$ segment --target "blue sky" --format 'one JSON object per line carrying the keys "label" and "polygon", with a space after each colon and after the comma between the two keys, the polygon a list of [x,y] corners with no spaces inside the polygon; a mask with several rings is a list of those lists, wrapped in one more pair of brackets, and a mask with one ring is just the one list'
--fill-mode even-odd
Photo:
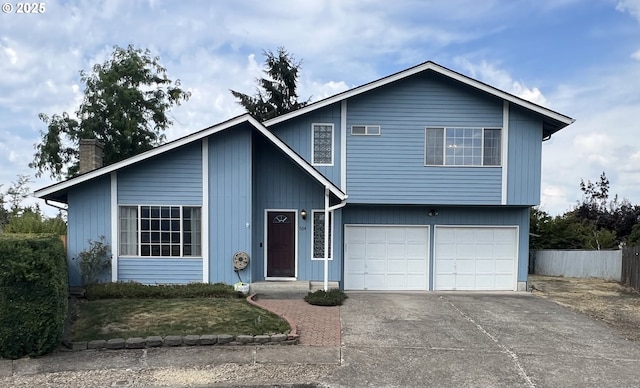
{"label": "blue sky", "polygon": [[34,146],[45,126],[36,115],[74,112],[83,97],[79,71],[106,60],[115,45],[150,49],[167,69],[170,77],[180,79],[184,87],[192,92],[192,99],[170,112],[175,124],[166,134],[169,141],[242,113],[228,89],[253,93],[255,78],[261,75],[262,50],[284,46],[303,62],[299,88],[300,95],[316,100],[430,60],[577,119],[575,123],[543,143],[542,209],[556,215],[565,212],[582,198],[578,186],[580,179],[596,180],[603,170],[611,180],[611,192],[640,205],[640,0],[554,0],[526,1],[456,0],[336,1],[124,1],[46,1],[44,14],[0,13],[0,182],[5,190],[20,173],[33,177],[32,190],[53,183],[48,177],[37,178],[27,165],[33,158]]}

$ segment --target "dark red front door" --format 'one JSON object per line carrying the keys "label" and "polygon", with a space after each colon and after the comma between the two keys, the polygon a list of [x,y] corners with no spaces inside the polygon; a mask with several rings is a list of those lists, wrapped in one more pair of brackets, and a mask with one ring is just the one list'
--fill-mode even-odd
{"label": "dark red front door", "polygon": [[288,212],[267,212],[267,277],[295,277],[295,212]]}

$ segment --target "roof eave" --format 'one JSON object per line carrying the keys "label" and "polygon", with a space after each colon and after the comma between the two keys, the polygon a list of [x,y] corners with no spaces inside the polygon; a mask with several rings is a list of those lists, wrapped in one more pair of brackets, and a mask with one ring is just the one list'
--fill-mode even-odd
{"label": "roof eave", "polygon": [[411,68],[401,71],[374,81],[343,92],[308,105],[302,108],[282,115],[264,122],[265,127],[271,126],[320,108],[330,105],[402,79],[417,74],[421,72],[430,70],[505,100],[523,107],[527,109],[564,124],[560,129],[573,123],[575,120],[570,117],[526,100],[469,77],[463,74],[456,72],[431,61],[428,61]]}

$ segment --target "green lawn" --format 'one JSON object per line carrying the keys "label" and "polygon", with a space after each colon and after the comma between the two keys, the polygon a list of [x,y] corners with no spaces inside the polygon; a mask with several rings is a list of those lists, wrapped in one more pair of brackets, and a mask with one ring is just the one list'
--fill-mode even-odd
{"label": "green lawn", "polygon": [[189,299],[107,299],[91,301],[84,301],[78,304],[78,317],[72,325],[72,341],[86,341],[100,339],[122,338],[175,335],[229,334],[234,335],[253,335],[286,333],[290,328],[286,321],[275,315],[253,306],[243,299],[191,298]]}

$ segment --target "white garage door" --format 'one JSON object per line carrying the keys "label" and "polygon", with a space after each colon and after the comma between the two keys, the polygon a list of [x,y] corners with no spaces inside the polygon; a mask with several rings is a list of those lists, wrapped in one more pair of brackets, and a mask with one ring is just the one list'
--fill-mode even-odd
{"label": "white garage door", "polygon": [[518,227],[461,227],[435,226],[435,238],[434,290],[516,290],[516,274],[518,247]]}
{"label": "white garage door", "polygon": [[429,228],[425,226],[362,226],[347,225],[345,229],[345,242],[344,285],[346,290],[428,290],[428,272]]}

